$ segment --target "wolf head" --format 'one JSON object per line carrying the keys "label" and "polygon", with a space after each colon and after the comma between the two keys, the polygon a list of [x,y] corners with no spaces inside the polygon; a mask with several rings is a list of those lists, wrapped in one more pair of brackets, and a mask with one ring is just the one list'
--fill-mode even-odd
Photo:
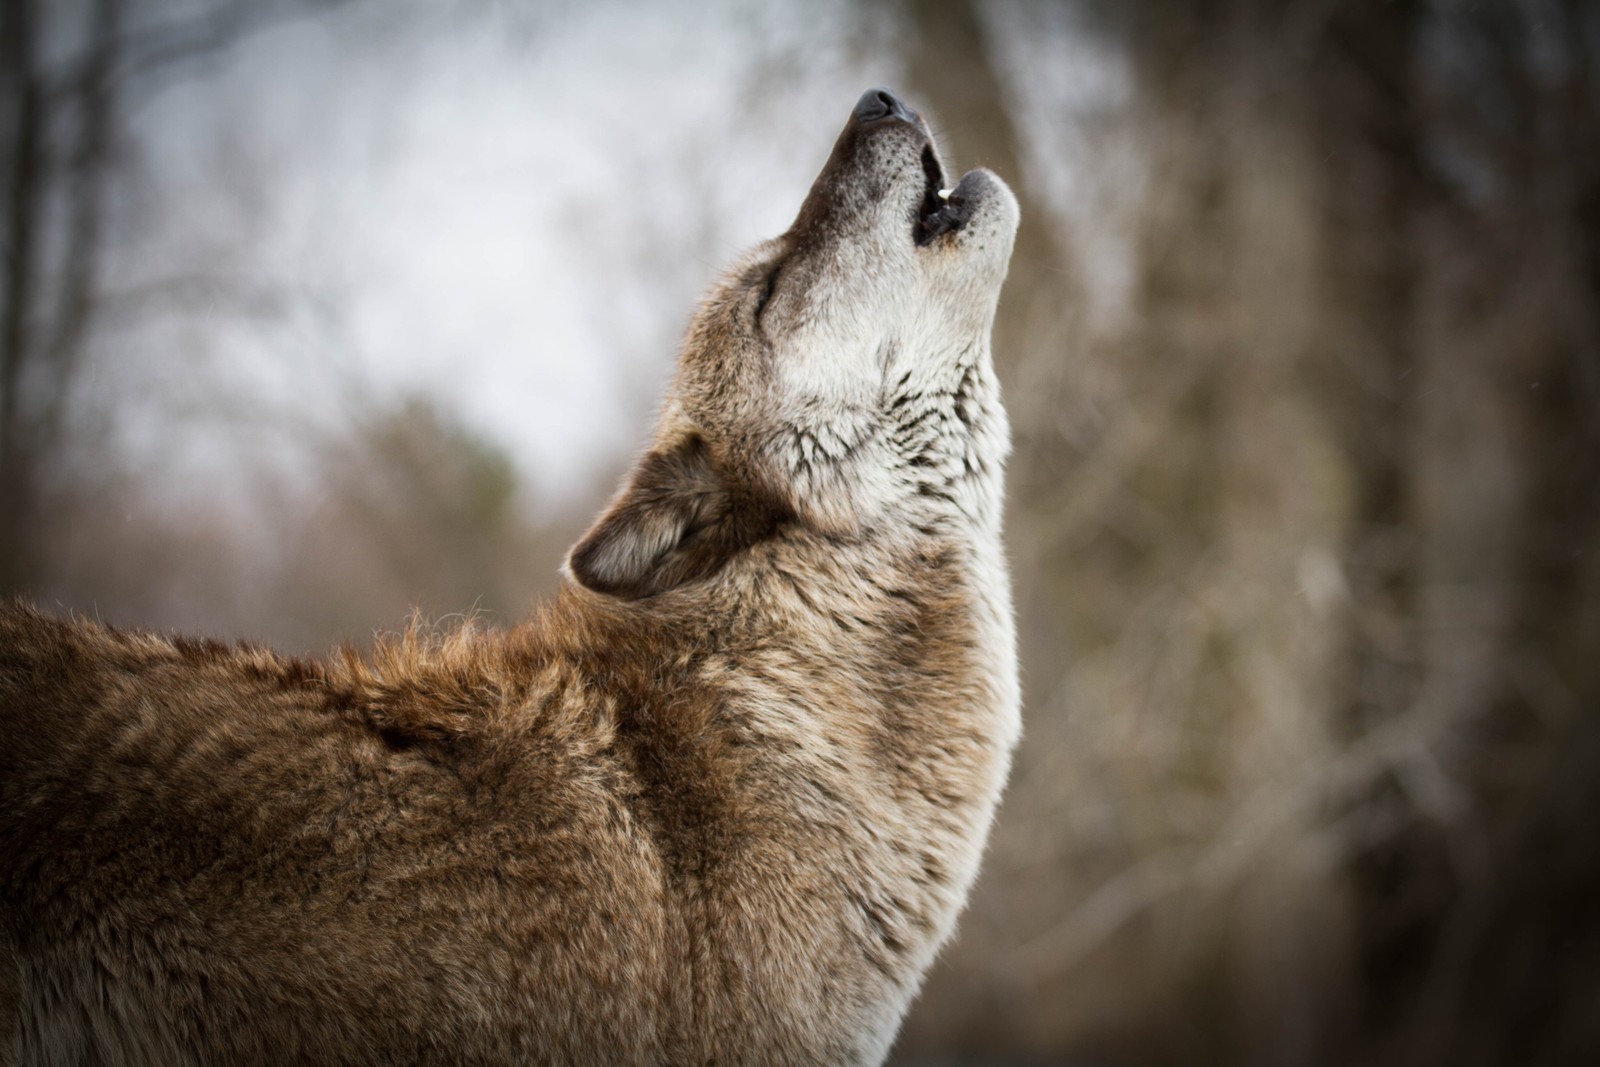
{"label": "wolf head", "polygon": [[710,576],[751,545],[798,527],[835,539],[909,539],[944,529],[997,522],[1001,467],[1009,438],[989,358],[989,335],[1019,216],[1015,198],[997,175],[976,169],[948,189],[936,146],[923,118],[883,88],[863,94],[788,232],[753,249],[716,284],[691,324],[654,440],[617,499],[568,557],[569,574],[589,589],[630,598],[657,594]]}

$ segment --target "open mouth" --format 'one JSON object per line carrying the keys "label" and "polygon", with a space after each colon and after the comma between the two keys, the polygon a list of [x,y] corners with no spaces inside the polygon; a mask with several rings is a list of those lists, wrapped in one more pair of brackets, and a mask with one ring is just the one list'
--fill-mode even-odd
{"label": "open mouth", "polygon": [[921,162],[925,178],[924,196],[918,207],[913,226],[913,239],[917,246],[925,246],[942,235],[959,231],[969,219],[968,207],[958,188],[947,188],[944,184],[945,179],[931,142],[922,149]]}

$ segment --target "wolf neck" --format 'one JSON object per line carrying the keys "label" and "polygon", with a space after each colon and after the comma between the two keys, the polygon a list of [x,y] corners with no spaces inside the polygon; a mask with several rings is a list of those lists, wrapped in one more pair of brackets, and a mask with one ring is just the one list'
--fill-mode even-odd
{"label": "wolf neck", "polygon": [[[786,529],[744,551],[707,579],[644,600],[624,602],[573,590],[586,630],[604,646],[627,644],[631,655],[590,654],[580,685],[605,689],[617,721],[609,742],[643,787],[629,792],[636,819],[652,830],[669,907],[682,923],[686,952],[675,988],[739,988],[763,1012],[808,1033],[827,1017],[883,1046],[861,1060],[879,1059],[934,954],[949,936],[975,875],[1020,726],[1014,638],[997,504],[979,519],[952,512],[923,531],[908,523],[894,536],[837,537],[801,527]],[[822,967],[863,953],[875,966],[813,1001],[793,994],[792,966]],[[686,1061],[704,1059],[705,1005],[682,1005]],[[649,686],[632,684],[616,670],[617,662],[649,670]],[[631,694],[646,694],[658,704],[632,708]],[[728,776],[737,776],[739,802],[729,804]],[[759,900],[775,901],[776,915],[750,909]]]}
{"label": "wolf neck", "polygon": [[[803,533],[781,538],[748,560],[751,585],[739,579],[723,588],[731,594],[730,611],[755,603],[788,632],[787,639],[803,636],[820,662],[841,654],[855,660],[868,648],[899,656],[893,635],[897,626],[909,625],[923,637],[945,632],[972,650],[973,656],[922,660],[926,684],[946,683],[985,693],[992,715],[1001,720],[997,734],[1007,752],[1018,731],[1015,636],[1009,576],[1002,541],[1003,473],[1011,438],[985,328],[954,349],[910,355],[896,368],[891,354],[880,410],[889,414],[889,428],[860,452],[885,449],[897,483],[877,497],[888,505],[865,524],[858,537],[810,538]],[[795,480],[809,468],[803,456]],[[905,619],[909,604],[917,618]]]}
{"label": "wolf neck", "polygon": [[[969,526],[960,538],[936,534],[908,544],[874,543],[843,545],[799,539],[777,547],[748,591],[763,600],[755,652],[746,659],[764,677],[741,691],[762,734],[794,738],[802,779],[827,781],[840,769],[830,788],[851,800],[849,811],[872,813],[869,840],[897,840],[913,866],[874,874],[862,892],[870,898],[899,900],[906,910],[913,972],[918,975],[950,932],[973,881],[1021,725],[1011,598],[996,515],[980,530]],[[797,852],[802,867],[812,865],[824,843],[816,842]],[[834,832],[842,841],[856,832],[843,820]]]}
{"label": "wolf neck", "polygon": [[987,336],[979,336],[966,345],[937,359],[917,358],[891,372],[885,406],[894,419],[888,445],[904,467],[913,492],[906,505],[912,524],[924,528],[937,524],[981,551],[988,547],[998,551],[1003,466],[1009,451],[1009,429],[990,355]]}
{"label": "wolf neck", "polygon": [[1004,415],[998,412],[999,428],[991,459],[969,471],[969,482],[925,526],[915,521],[858,542],[793,533],[761,548],[720,590],[728,616],[750,619],[749,636],[758,647],[778,649],[803,672],[819,704],[826,689],[842,688],[838,698],[862,715],[889,723],[906,714],[908,700],[930,717],[902,737],[905,743],[943,749],[951,736],[982,734],[989,743],[962,772],[970,789],[970,832],[985,829],[1020,728],[1019,691],[1010,579],[1001,537],[1001,466],[1004,454]]}

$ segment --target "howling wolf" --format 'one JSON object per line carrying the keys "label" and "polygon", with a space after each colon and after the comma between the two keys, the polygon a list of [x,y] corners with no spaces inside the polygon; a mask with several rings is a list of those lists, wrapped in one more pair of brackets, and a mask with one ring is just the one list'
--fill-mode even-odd
{"label": "howling wolf", "polygon": [[974,877],[1020,727],[1014,628],[1001,536],[1002,466],[1010,446],[988,342],[1019,212],[1000,178],[976,169],[949,188],[926,122],[887,89],[862,96],[789,231],[753,249],[715,285],[694,316],[653,438],[617,496],[568,556],[561,592],[509,632],[409,633],[322,660],[55,619],[17,604],[0,610],[0,1055],[21,1064],[868,1064],[882,1062],[927,967],[951,931]]}

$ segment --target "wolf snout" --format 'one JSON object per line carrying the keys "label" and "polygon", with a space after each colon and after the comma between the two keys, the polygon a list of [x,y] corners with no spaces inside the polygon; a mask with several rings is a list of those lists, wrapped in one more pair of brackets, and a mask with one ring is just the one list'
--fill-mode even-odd
{"label": "wolf snout", "polygon": [[889,118],[896,118],[909,122],[915,122],[916,114],[891,91],[884,87],[874,87],[866,91],[859,99],[852,112],[855,119],[863,124]]}

